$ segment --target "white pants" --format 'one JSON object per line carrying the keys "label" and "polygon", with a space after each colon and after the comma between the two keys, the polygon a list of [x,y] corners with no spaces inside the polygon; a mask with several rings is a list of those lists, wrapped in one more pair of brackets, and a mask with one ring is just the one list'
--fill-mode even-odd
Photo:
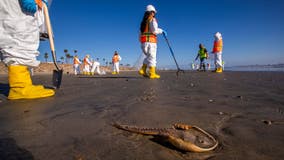
{"label": "white pants", "polygon": [[113,64],[113,72],[115,72],[119,73],[120,69],[119,71],[119,62],[117,62]]}
{"label": "white pants", "polygon": [[74,64],[74,73],[75,75],[80,74],[80,65],[78,64]]}
{"label": "white pants", "polygon": [[100,63],[95,61],[94,61],[92,65],[91,73],[95,73],[95,71],[99,74],[101,74],[100,69]]}
{"label": "white pants", "polygon": [[85,65],[83,69],[83,73],[84,72],[90,73],[90,65]]}
{"label": "white pants", "polygon": [[0,48],[2,48],[3,58],[4,63],[8,65],[22,65],[34,67],[38,66],[40,62],[35,59],[39,54],[38,50],[39,44],[39,27],[40,25],[37,17],[23,13],[18,0],[0,0]]}
{"label": "white pants", "polygon": [[156,67],[156,62],[157,64],[156,60],[157,46],[157,44],[155,43],[146,42],[141,44],[141,48],[143,52],[146,56],[146,57],[143,62],[143,64],[145,64],[151,67]]}
{"label": "white pants", "polygon": [[222,52],[218,52],[220,53],[215,53],[214,56],[214,60],[215,68],[222,68]]}

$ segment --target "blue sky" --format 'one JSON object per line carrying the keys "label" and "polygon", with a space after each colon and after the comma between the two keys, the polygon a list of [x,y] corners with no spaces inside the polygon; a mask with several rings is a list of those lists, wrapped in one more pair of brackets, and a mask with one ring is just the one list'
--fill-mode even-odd
{"label": "blue sky", "polygon": [[[141,53],[140,44],[138,40],[139,29],[140,23],[144,13],[146,5],[150,4],[154,5],[158,13],[156,17],[159,23],[159,27],[167,31],[169,40],[177,60],[180,65],[188,65],[193,61],[197,53],[199,43],[203,43],[208,51],[212,50],[214,33],[218,31],[222,33],[224,45],[223,52],[223,57],[228,67],[229,66],[255,64],[267,64],[284,63],[284,1],[280,0],[219,0],[217,1],[209,0],[108,0],[63,0],[53,0],[49,10],[53,27],[55,39],[55,46],[58,58],[64,55],[63,49],[68,49],[71,55],[74,55],[73,50],[78,50],[78,54],[81,59],[87,54],[90,54],[92,58],[97,58],[110,60],[115,50],[119,52],[123,59],[121,63],[134,65]],[[157,66],[162,66],[175,65],[167,45],[161,34],[158,38]],[[50,53],[49,42],[42,42],[39,49],[41,53],[39,59],[44,61],[43,55],[46,52]],[[51,62],[51,55],[49,59]]]}

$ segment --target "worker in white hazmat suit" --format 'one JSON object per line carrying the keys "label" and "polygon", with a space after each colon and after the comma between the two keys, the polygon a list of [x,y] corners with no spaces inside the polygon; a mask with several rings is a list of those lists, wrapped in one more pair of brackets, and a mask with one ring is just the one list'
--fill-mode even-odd
{"label": "worker in white hazmat suit", "polygon": [[3,55],[3,61],[8,67],[8,78],[10,89],[8,97],[9,100],[18,99],[31,99],[47,97],[51,96],[55,94],[54,90],[46,89],[40,85],[33,86],[28,67],[37,67],[41,63],[35,59],[39,54],[38,48],[39,46],[39,32],[40,28],[43,24],[44,20],[42,12],[42,0],[0,0],[0,45],[1,51]]}
{"label": "worker in white hazmat suit", "polygon": [[113,66],[113,70],[112,74],[119,74],[120,70],[119,67],[119,63],[122,59],[120,55],[119,55],[117,51],[115,51],[113,56],[112,59]]}
{"label": "worker in white hazmat suit", "polygon": [[215,68],[214,72],[218,73],[222,73],[223,72],[222,65],[223,67],[222,60],[222,55],[223,45],[223,41],[222,36],[220,32],[216,32],[218,33],[215,33],[214,38],[215,38],[214,42],[213,49],[212,53],[214,54],[214,60]]}
{"label": "worker in white hazmat suit", "polygon": [[90,60],[89,61],[90,55],[87,54],[84,59],[83,62],[83,74],[86,75],[90,75],[90,68],[92,64]]}
{"label": "worker in white hazmat suit", "polygon": [[73,64],[74,72],[75,75],[80,74],[80,64],[82,63],[79,59],[77,55],[75,55],[73,60]]}
{"label": "worker in white hazmat suit", "polygon": [[[151,79],[160,78],[160,75],[156,74],[156,64],[157,40],[157,34],[162,34],[163,32],[166,36],[166,32],[160,28],[158,28],[158,24],[155,18],[155,15],[157,12],[153,5],[148,5],[146,8],[143,19],[140,26],[140,37],[141,47],[143,52],[146,56],[146,57],[143,62],[143,64],[141,68],[138,73],[143,76],[145,77],[149,77]],[[146,71],[148,66],[149,66],[149,76]]]}
{"label": "worker in white hazmat suit", "polygon": [[96,61],[93,61],[91,71],[91,75],[94,75],[95,73],[95,72],[100,75],[101,74],[100,67],[100,63]]}

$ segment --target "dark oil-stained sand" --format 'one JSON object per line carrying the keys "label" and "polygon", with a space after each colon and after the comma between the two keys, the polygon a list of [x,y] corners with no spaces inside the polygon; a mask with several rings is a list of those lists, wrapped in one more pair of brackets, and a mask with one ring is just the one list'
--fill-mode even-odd
{"label": "dark oil-stained sand", "polygon": [[[4,95],[0,93],[0,159],[16,156],[25,159],[55,160],[59,159],[92,160],[110,160],[114,159],[123,160],[153,160],[157,159],[164,160],[181,160],[185,159],[194,160],[212,159],[221,160],[235,159],[266,160],[282,160],[284,155],[284,72],[226,72],[219,74],[208,72],[186,72],[177,78],[175,72],[160,72],[162,78],[158,80],[151,80],[141,77],[135,72],[123,72],[117,76],[110,75],[89,77],[77,77],[73,75],[64,75],[61,89],[56,92],[56,96],[44,99],[8,101]],[[112,122],[117,122],[123,124],[134,125],[138,127],[154,127],[158,128],[168,127],[177,122],[198,126],[210,133],[221,143],[214,151],[202,153],[181,152],[166,144],[156,140],[152,137],[140,135],[117,129],[111,126]],[[33,83],[51,85],[51,75],[35,75],[33,79]],[[7,89],[7,75],[0,75],[0,84],[2,91]]]}

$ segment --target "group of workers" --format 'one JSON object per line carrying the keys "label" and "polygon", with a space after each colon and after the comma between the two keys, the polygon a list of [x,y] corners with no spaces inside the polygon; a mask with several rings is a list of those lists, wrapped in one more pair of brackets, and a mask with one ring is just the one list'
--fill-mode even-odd
{"label": "group of workers", "polygon": [[[213,46],[213,51],[211,52],[214,56],[214,59],[215,69],[212,71],[218,73],[222,73],[224,68],[224,62],[222,59],[222,54],[223,44],[222,37],[221,33],[217,32],[214,36],[215,38]],[[195,62],[199,57],[200,61],[200,64],[198,70],[201,71],[206,71],[206,64],[207,64],[207,68],[210,68],[210,64],[211,63],[206,63],[206,59],[210,58],[209,57],[209,55],[206,48],[205,48],[203,44],[199,44],[199,50],[195,59]],[[194,68],[194,67],[195,66],[191,67]]]}
{"label": "group of workers", "polygon": [[[28,68],[29,67],[37,67],[40,62],[36,58],[39,54],[38,48],[39,48],[40,33],[45,27],[44,10],[48,0],[1,0],[0,3],[0,47],[0,51],[3,57],[3,61],[8,67],[8,78],[10,89],[8,99],[12,100],[17,99],[31,99],[49,97],[55,94],[55,90],[46,88],[42,85],[33,85]],[[161,77],[156,72],[157,35],[163,33],[166,37],[167,33],[163,29],[159,28],[155,16],[157,12],[153,5],[147,5],[140,27],[140,36],[141,48],[145,56],[143,64],[138,73],[143,76],[152,79],[157,79]],[[84,64],[83,74],[93,74],[96,68],[98,72],[99,70],[99,63],[97,62],[90,63],[89,59],[89,55],[87,55],[81,63],[77,56],[76,58],[74,58],[76,65],[74,63],[75,73],[79,75],[79,67],[80,63]],[[221,35],[218,31],[215,36],[216,39],[214,43],[213,53],[215,54],[216,68],[216,72],[222,72],[222,59],[221,55],[222,53],[222,39]],[[119,72],[119,61],[121,60],[120,56],[115,54],[113,58],[113,63],[114,69],[112,73],[117,75]]]}
{"label": "group of workers", "polygon": [[[142,50],[146,57],[143,62],[143,64],[138,73],[143,76],[152,79],[161,78],[159,77],[161,76],[156,73],[156,65],[157,39],[157,35],[163,33],[166,37],[167,33],[167,32],[158,27],[158,24],[156,19],[155,16],[157,12],[153,5],[148,5],[146,8],[143,19],[140,25],[140,38],[141,46]],[[212,53],[214,54],[214,61],[215,67],[214,72],[218,73],[222,73],[223,72],[222,55],[223,45],[222,36],[220,32],[217,32],[214,36],[215,39],[214,42]],[[200,44],[198,53],[196,59],[200,58],[200,65],[199,70],[203,69],[205,72],[206,68],[206,59],[208,58],[208,54],[206,49],[203,44]],[[147,72],[147,67],[149,67],[149,75]]]}
{"label": "group of workers", "polygon": [[[101,72],[100,69],[100,64],[99,62],[94,60],[90,60],[90,55],[88,53],[84,58],[82,63],[76,54],[74,57],[73,62],[74,74],[77,75],[81,73],[80,70],[80,64],[83,64],[83,75],[94,75],[95,73],[101,75],[101,74],[105,74],[105,71]],[[119,52],[115,51],[113,56],[112,58],[113,70],[112,74],[119,74],[119,63],[122,59],[118,53]]]}

